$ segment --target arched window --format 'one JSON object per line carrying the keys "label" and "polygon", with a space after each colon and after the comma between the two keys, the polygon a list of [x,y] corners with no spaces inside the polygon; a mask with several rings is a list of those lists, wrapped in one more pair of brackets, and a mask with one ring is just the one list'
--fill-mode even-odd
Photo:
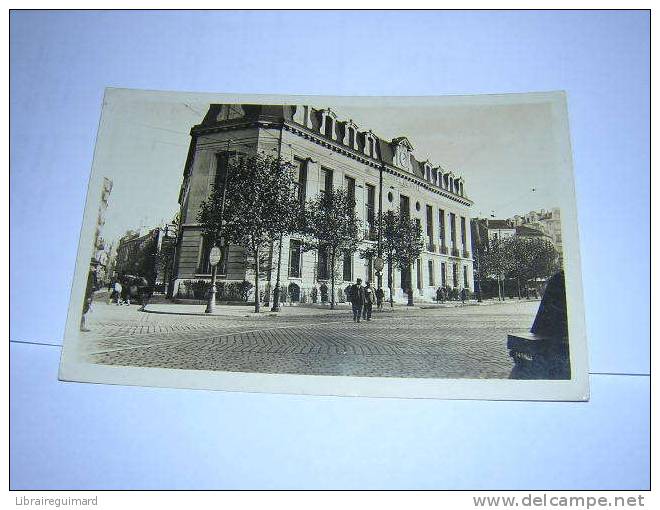
{"label": "arched window", "polygon": [[431,181],[431,172],[432,166],[428,160],[423,164],[424,170],[424,176],[427,181]]}
{"label": "arched window", "polygon": [[348,146],[356,150],[358,149],[358,142],[357,138],[358,130],[358,126],[351,120],[345,123],[345,129],[343,143]]}
{"label": "arched window", "polygon": [[321,124],[319,129],[320,133],[326,136],[331,138],[333,140],[337,140],[336,129],[336,114],[329,108],[320,112],[321,116]]}
{"label": "arched window", "polygon": [[364,153],[368,156],[376,158],[376,139],[373,133],[370,130],[364,133],[365,140]]}
{"label": "arched window", "polygon": [[299,302],[300,300],[300,288],[297,284],[292,282],[288,286],[288,292],[290,299],[291,302]]}

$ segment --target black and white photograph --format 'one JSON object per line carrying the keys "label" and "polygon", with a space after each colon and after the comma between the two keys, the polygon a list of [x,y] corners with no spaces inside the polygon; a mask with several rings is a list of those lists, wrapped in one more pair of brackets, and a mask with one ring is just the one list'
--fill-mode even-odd
{"label": "black and white photograph", "polygon": [[107,89],[102,109],[59,376],[62,380],[177,387],[321,394],[453,398],[588,400],[586,343],[566,95],[561,92],[499,95],[408,98],[228,95]]}

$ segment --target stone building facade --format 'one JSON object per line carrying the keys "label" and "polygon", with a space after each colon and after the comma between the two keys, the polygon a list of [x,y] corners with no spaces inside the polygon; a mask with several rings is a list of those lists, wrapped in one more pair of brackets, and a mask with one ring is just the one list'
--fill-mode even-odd
{"label": "stone building facade", "polygon": [[[473,277],[470,232],[470,207],[472,203],[467,196],[463,178],[436,164],[415,159],[413,144],[404,136],[385,141],[369,129],[361,129],[351,120],[342,120],[329,108],[319,109],[304,105],[213,104],[202,122],[191,129],[191,141],[179,196],[181,211],[181,227],[175,260],[174,295],[184,280],[210,279],[209,247],[203,239],[197,217],[201,202],[208,197],[228,160],[238,153],[251,154],[262,151],[293,162],[301,195],[308,199],[331,187],[349,188],[355,198],[357,212],[365,228],[365,243],[377,244],[378,212],[401,208],[419,223],[425,236],[425,249],[409,274],[394,270],[394,298],[398,301],[406,300],[402,287],[409,282],[417,300],[432,300],[439,285],[473,290]],[[311,302],[325,296],[329,285],[329,271],[326,258],[315,251],[302,252],[298,238],[291,236],[282,242],[281,284],[288,292],[288,301]],[[358,278],[376,282],[372,261],[360,258],[359,253],[344,254],[337,283],[338,300],[342,301],[344,289]],[[252,280],[244,251],[235,245],[223,249],[223,258],[218,267],[218,279],[230,282]],[[264,276],[263,285],[264,295],[268,297],[276,281],[275,270],[269,270]],[[270,251],[270,267],[277,267],[279,248],[277,241]],[[387,264],[383,271],[383,286],[387,297],[387,271]]]}

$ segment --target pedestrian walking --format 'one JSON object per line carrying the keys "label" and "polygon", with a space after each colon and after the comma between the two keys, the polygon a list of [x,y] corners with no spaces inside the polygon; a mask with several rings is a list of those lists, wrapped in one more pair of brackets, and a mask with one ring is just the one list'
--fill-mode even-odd
{"label": "pedestrian walking", "polygon": [[115,301],[118,307],[121,303],[122,285],[117,279],[112,285],[111,289],[111,293],[107,303],[110,304]]}
{"label": "pedestrian walking", "polygon": [[365,297],[364,287],[362,285],[362,280],[358,278],[355,284],[350,287],[350,300],[352,305],[353,317],[354,322],[359,323],[361,318],[362,313],[362,309],[364,305]]}
{"label": "pedestrian walking", "polygon": [[436,300],[439,304],[442,300],[443,302],[442,295],[442,287],[438,287],[436,291]]}
{"label": "pedestrian walking", "polygon": [[145,277],[140,277],[137,282],[137,286],[138,294],[141,306],[139,310],[144,311],[149,302],[152,294],[152,290],[150,285]]}
{"label": "pedestrian walking", "polygon": [[468,297],[467,289],[463,288],[462,289],[460,292],[460,298],[463,304],[464,304]]}
{"label": "pedestrian walking", "polygon": [[370,322],[371,320],[373,302],[375,301],[375,294],[373,288],[368,280],[364,289],[364,295],[363,318]]}
{"label": "pedestrian walking", "polygon": [[130,306],[130,302],[131,292],[130,293],[131,282],[129,277],[123,277],[123,283],[121,286],[121,304],[125,304]]}
{"label": "pedestrian walking", "polygon": [[377,308],[380,312],[382,310],[384,299],[384,292],[382,288],[378,288],[375,292],[376,300],[377,304]]}

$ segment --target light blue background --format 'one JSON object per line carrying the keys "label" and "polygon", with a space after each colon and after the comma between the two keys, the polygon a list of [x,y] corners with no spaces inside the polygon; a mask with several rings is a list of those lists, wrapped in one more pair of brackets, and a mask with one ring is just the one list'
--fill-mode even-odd
{"label": "light blue background", "polygon": [[[647,488],[649,484],[649,209],[649,13],[642,12],[13,12],[11,16],[11,277],[11,484],[13,488],[377,488]],[[586,404],[418,401],[244,394],[57,383],[58,347],[16,343],[61,344],[102,97],[105,86],[189,91],[345,95],[432,95],[567,90],[571,123],[591,372],[634,375],[592,375],[592,401]]]}

